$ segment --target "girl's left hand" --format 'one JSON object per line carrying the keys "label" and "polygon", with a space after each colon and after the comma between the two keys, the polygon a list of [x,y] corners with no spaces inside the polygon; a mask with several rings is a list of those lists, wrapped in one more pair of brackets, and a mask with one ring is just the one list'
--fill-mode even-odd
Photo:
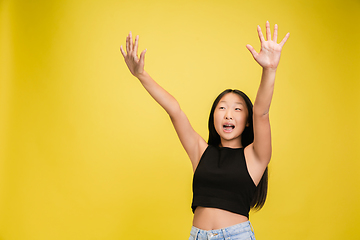
{"label": "girl's left hand", "polygon": [[280,60],[280,57],[282,48],[289,37],[290,33],[287,33],[283,40],[278,44],[277,43],[278,26],[275,24],[273,36],[272,40],[271,37],[270,25],[268,21],[266,23],[266,36],[267,40],[265,40],[261,30],[260,26],[257,27],[259,37],[261,44],[261,49],[259,53],[256,52],[252,46],[248,44],[246,46],[253,56],[254,58],[259,64],[261,66],[265,69],[269,69],[276,70]]}

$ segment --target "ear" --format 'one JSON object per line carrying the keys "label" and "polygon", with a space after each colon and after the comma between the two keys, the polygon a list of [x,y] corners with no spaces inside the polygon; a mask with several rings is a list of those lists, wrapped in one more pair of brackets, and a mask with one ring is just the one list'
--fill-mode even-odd
{"label": "ear", "polygon": [[249,122],[247,122],[245,126],[248,127],[250,126]]}

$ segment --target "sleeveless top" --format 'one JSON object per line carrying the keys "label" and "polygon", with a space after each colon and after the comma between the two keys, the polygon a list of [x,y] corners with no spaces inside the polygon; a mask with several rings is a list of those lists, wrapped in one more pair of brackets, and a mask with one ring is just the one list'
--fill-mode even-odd
{"label": "sleeveless top", "polygon": [[204,152],[194,173],[193,182],[193,192],[192,211],[194,212],[197,206],[223,209],[235,213],[248,217],[249,217],[250,205],[253,198],[256,187],[248,171],[245,159],[243,148],[237,148],[217,147],[209,145]]}

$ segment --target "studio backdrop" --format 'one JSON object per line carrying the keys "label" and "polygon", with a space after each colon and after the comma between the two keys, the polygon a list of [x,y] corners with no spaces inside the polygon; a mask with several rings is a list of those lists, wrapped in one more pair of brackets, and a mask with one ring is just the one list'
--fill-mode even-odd
{"label": "studio backdrop", "polygon": [[264,31],[266,21],[279,26],[279,40],[289,31],[290,37],[284,47],[276,79],[274,95],[270,111],[273,153],[269,169],[269,190],[267,202],[261,211],[249,213],[258,240],[358,239],[360,218],[360,121],[360,43],[360,2],[355,0],[331,1],[294,1],[276,0],[272,1],[188,0],[165,1],[149,0],[0,0],[0,240],[83,240],[162,239],[183,240],[189,237],[193,214],[190,209],[192,194],[192,167],[166,113],[149,95],[128,70],[119,49],[123,45],[129,32],[140,36],[139,51],[146,49],[145,68],[155,80],[176,98],[196,131],[204,138],[208,138],[207,123],[211,105],[216,96],[226,88],[235,88],[246,92],[254,101],[262,70],[245,47],[250,43],[258,51],[260,47],[256,29],[259,24]]}

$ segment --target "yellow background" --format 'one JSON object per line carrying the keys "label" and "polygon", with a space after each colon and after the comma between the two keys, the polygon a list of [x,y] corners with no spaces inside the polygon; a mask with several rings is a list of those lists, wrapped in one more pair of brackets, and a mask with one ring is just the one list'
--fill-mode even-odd
{"label": "yellow background", "polygon": [[284,48],[278,71],[271,111],[273,146],[268,199],[264,208],[250,216],[257,239],[325,239],[329,240],[358,239],[360,218],[360,124],[360,70],[360,2],[356,0],[322,1],[237,1],[181,0],[171,1],[105,0],[93,1],[1,0],[0,6],[0,240],[112,239],[188,239],[192,221],[191,200],[192,168],[166,114],[129,72],[119,51],[129,31],[140,35],[140,50],[147,48],[145,68],[155,80],[177,98],[196,130],[207,140],[207,120],[211,105],[218,93],[227,88],[237,88],[244,91],[254,100],[262,71],[245,47],[249,43],[259,50],[256,26],[264,27],[266,19],[279,25],[279,39],[290,31],[290,37]]}

